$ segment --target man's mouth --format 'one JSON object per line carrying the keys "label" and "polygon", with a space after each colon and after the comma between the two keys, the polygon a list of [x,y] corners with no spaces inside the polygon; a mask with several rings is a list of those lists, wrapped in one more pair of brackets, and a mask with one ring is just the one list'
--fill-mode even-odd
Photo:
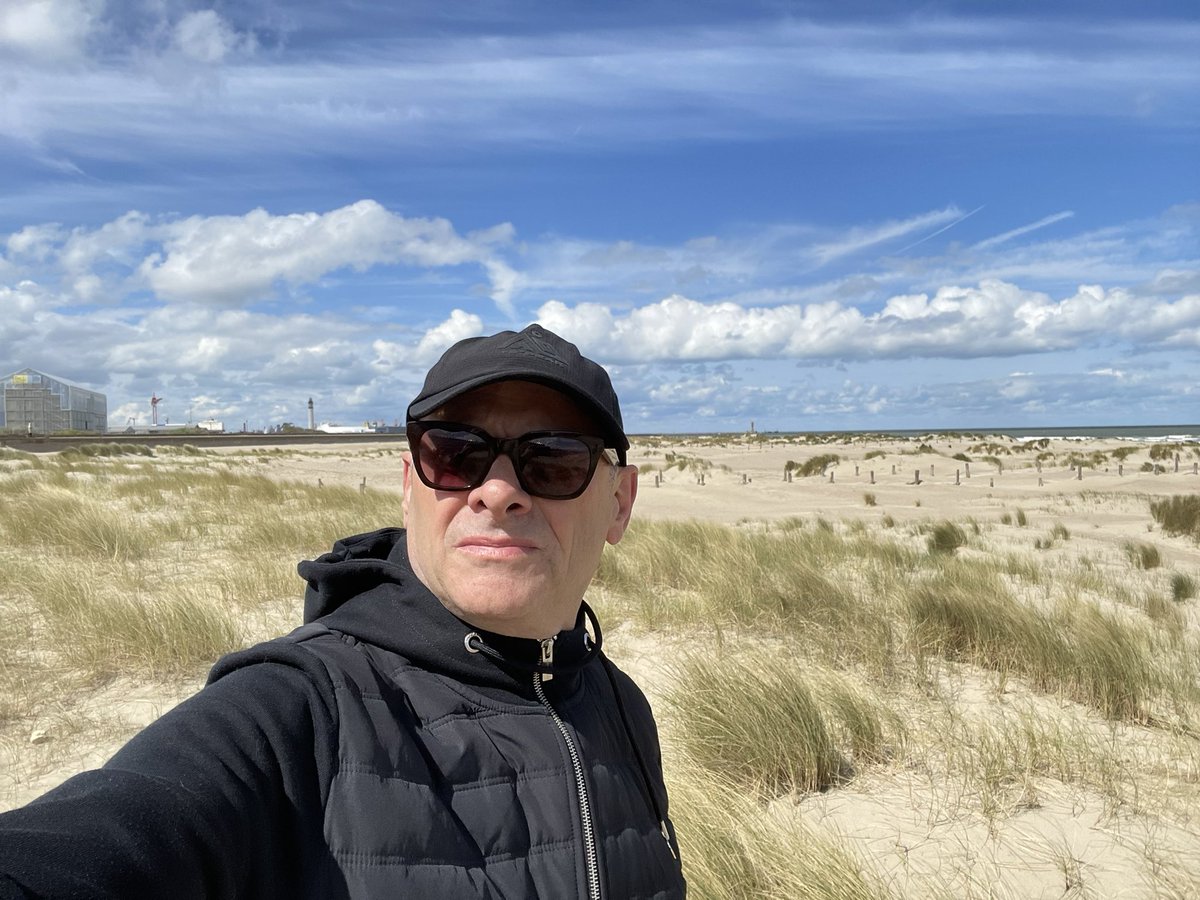
{"label": "man's mouth", "polygon": [[459,540],[455,545],[456,549],[480,559],[495,559],[500,560],[521,558],[537,550],[536,545],[531,541],[505,536],[471,536]]}

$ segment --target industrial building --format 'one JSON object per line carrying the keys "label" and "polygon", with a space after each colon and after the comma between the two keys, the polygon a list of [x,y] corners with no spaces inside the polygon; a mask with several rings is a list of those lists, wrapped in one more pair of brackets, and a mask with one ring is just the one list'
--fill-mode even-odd
{"label": "industrial building", "polygon": [[89,432],[102,434],[107,432],[107,399],[105,395],[35,370],[27,368],[3,377],[0,382],[3,392],[3,402],[0,406],[0,432],[16,432],[43,435],[65,432]]}

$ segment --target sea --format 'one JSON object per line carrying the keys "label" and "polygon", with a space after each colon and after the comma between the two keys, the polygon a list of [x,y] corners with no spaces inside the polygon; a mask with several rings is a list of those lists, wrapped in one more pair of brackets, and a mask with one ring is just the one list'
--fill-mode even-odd
{"label": "sea", "polygon": [[1186,425],[1126,425],[1047,427],[1042,426],[945,429],[921,430],[887,430],[874,433],[906,437],[918,437],[928,434],[944,434],[1001,435],[1024,441],[1045,438],[1064,440],[1081,440],[1112,439],[1171,443],[1180,442],[1200,442],[1200,424]]}
{"label": "sea", "polygon": [[[772,435],[781,437],[823,435],[912,439],[941,435],[978,436],[1006,436],[1022,442],[1044,438],[1063,440],[1087,440],[1106,439],[1170,443],[1200,443],[1200,424],[1171,424],[1167,425],[1120,425],[1052,427],[1040,426],[903,429],[813,429],[809,430],[758,432],[763,436]],[[681,435],[677,437],[696,437],[700,434]]]}

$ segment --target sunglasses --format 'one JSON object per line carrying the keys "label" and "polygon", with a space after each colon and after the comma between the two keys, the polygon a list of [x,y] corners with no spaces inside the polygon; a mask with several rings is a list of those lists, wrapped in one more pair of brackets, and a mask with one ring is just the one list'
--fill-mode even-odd
{"label": "sunglasses", "polygon": [[604,438],[564,431],[534,431],[515,438],[500,439],[475,426],[439,421],[412,421],[407,424],[406,431],[414,466],[421,481],[432,489],[446,491],[467,491],[484,483],[497,457],[502,454],[511,459],[520,487],[531,496],[549,499],[572,499],[582,494],[589,484],[605,446]]}

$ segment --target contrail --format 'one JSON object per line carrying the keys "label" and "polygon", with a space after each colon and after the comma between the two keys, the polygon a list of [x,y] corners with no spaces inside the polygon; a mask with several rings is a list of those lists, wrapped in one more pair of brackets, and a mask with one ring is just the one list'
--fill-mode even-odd
{"label": "contrail", "polygon": [[981,205],[939,229],[916,241],[896,252],[897,255],[901,254],[950,229],[983,209],[985,205]]}
{"label": "contrail", "polygon": [[1027,233],[1047,226],[1074,216],[1074,211],[1063,211],[1046,217],[1028,225],[1023,226],[984,240],[974,245],[971,249],[978,249],[987,248]]}

